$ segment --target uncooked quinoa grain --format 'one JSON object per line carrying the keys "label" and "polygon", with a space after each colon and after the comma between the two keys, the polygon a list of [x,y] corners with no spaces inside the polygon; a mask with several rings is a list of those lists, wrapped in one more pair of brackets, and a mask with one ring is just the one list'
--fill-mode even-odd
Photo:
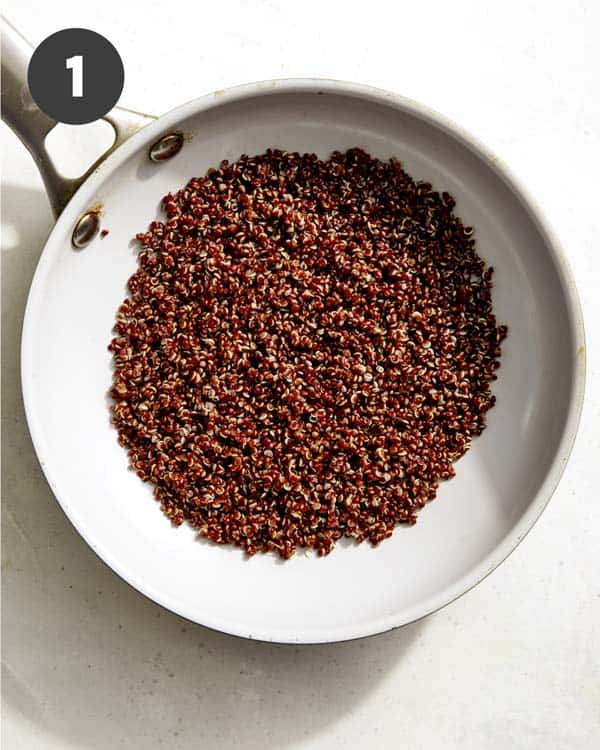
{"label": "uncooked quinoa grain", "polygon": [[357,148],[321,161],[315,155],[273,151],[223,164],[163,200],[167,220],[155,222],[140,236],[139,267],[129,281],[129,296],[120,307],[111,348],[115,359],[112,416],[132,467],[143,480],[150,482],[165,514],[177,525],[186,520],[214,542],[239,545],[249,554],[274,550],[288,559],[300,545],[327,554],[342,536],[377,543],[390,536],[398,523],[414,524],[418,510],[435,497],[439,482],[455,475],[453,465],[485,427],[485,414],[496,401],[490,390],[506,328],[496,324],[491,305],[492,272],[476,254],[472,231],[453,214],[454,199],[407,175],[398,161],[381,162]]}

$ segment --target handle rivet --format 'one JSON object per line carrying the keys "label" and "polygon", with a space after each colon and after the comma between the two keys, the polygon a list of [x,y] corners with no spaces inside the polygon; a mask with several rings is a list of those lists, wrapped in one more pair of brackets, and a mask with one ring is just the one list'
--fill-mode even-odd
{"label": "handle rivet", "polygon": [[94,211],[88,211],[82,215],[76,224],[72,234],[72,244],[77,249],[83,249],[89,244],[98,232],[100,225],[100,221],[99,214]]}
{"label": "handle rivet", "polygon": [[151,146],[149,152],[149,157],[152,162],[161,162],[169,159],[175,156],[181,149],[185,140],[181,133],[172,133],[162,137]]}

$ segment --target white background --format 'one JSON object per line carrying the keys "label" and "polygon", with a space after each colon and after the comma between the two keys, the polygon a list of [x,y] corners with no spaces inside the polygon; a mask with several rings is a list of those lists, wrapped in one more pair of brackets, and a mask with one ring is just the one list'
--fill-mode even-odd
{"label": "white background", "polygon": [[[115,44],[124,59],[126,79],[122,105],[157,114],[211,90],[253,80],[292,76],[319,76],[354,80],[390,89],[434,107],[474,133],[503,159],[537,199],[562,242],[578,283],[586,321],[588,366],[587,394],[579,437],[561,485],[538,524],[511,558],[475,590],[435,615],[385,636],[339,645],[298,648],[247,642],[191,625],[146,600],[109,571],[77,536],[52,498],[30,445],[18,391],[18,342],[28,284],[53,219],[31,157],[2,125],[3,344],[3,746],[8,750],[43,748],[169,748],[328,749],[332,748],[591,749],[600,744],[600,83],[600,4],[593,2],[443,2],[283,2],[115,2],[5,0],[3,12],[34,45],[57,29],[81,25],[101,32]],[[67,134],[72,156],[84,152],[90,128],[75,128]]]}

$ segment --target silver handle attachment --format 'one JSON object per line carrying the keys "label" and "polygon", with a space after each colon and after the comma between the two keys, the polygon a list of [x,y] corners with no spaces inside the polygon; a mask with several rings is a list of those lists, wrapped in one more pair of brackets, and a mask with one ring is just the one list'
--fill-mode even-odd
{"label": "silver handle attachment", "polygon": [[2,52],[1,72],[2,76],[1,104],[2,117],[20,139],[32,156],[38,167],[44,183],[54,215],[58,217],[73,195],[89,175],[117,148],[132,135],[153,121],[155,117],[119,107],[114,108],[102,118],[111,124],[116,135],[112,145],[78,178],[68,178],[60,174],[46,148],[45,141],[49,132],[57,125],[57,121],[45,114],[36,104],[30,94],[27,82],[27,71],[32,49],[19,33],[4,17],[0,17]]}

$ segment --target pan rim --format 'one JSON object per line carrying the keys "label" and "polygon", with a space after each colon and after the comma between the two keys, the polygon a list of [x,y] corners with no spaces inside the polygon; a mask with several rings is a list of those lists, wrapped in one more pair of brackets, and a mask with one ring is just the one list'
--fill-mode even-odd
{"label": "pan rim", "polygon": [[[116,149],[90,176],[73,197],[52,229],[41,253],[29,290],[23,322],[21,345],[21,385],[26,418],[32,442],[42,470],[55,498],[72,525],[101,560],[135,589],[161,606],[191,621],[218,631],[251,639],[279,643],[310,644],[340,642],[378,634],[409,624],[442,608],[466,593],[483,580],[512,553],[535,524],[547,505],[557,487],[573,448],[583,406],[585,383],[585,337],[582,311],[573,276],[559,242],[534,199],[502,161],[476,138],[446,117],[413,100],[391,92],[362,84],[319,78],[291,78],[249,83],[210,93],[181,105],[161,116]],[[34,317],[41,298],[39,292],[45,268],[50,262],[49,249],[55,236],[71,225],[93,196],[99,183],[132,155],[187,118],[227,103],[264,95],[318,93],[355,97],[411,114],[433,125],[465,147],[486,165],[515,196],[533,222],[555,267],[562,286],[568,313],[568,327],[573,349],[570,370],[572,383],[564,429],[558,447],[543,481],[523,514],[498,545],[457,581],[417,604],[387,617],[370,620],[360,626],[344,625],[331,628],[305,628],[294,637],[287,630],[279,631],[266,627],[249,633],[243,622],[234,622],[191,612],[169,598],[168,592],[156,591],[146,582],[128,573],[108,550],[95,541],[93,531],[80,522],[75,511],[59,491],[60,479],[45,460],[41,429],[33,405],[33,384],[30,365],[35,339]]]}

